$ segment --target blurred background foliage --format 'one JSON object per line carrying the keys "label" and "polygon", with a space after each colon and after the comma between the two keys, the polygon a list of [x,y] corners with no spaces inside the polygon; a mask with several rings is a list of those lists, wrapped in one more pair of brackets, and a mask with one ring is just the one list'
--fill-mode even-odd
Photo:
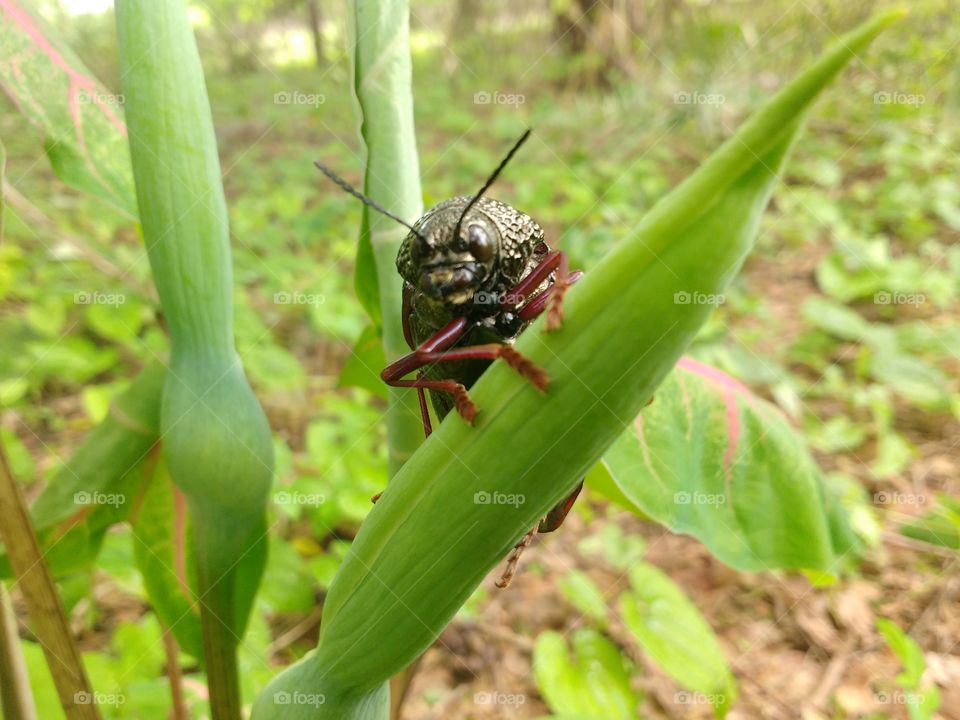
{"label": "blurred background foliage", "polygon": [[[830,477],[856,499],[858,529],[877,539],[890,522],[922,540],[958,546],[956,433],[960,416],[958,295],[960,272],[960,66],[955,62],[960,26],[948,0],[916,0],[905,23],[844,78],[842,88],[826,94],[765,217],[756,255],[698,339],[692,354],[724,369],[777,403],[804,431]],[[382,397],[369,353],[351,354],[368,322],[353,293],[352,274],[360,207],[321,179],[310,161],[318,157],[358,184],[363,170],[345,46],[345,7],[327,0],[198,0],[191,4],[217,127],[233,240],[239,351],[274,428],[280,498],[271,509],[275,538],[256,616],[244,650],[248,697],[271,676],[270,654],[289,661],[304,652],[315,606],[386,475]],[[426,205],[476,189],[523,126],[536,131],[494,194],[537,218],[551,239],[587,270],[653,202],[692,170],[749,112],[838,33],[889,2],[741,0],[545,0],[538,3],[414,0],[411,15],[416,116]],[[34,496],[140,367],[167,350],[143,245],[126,218],[58,182],[38,148],[38,137],[5,96],[0,98],[0,133],[7,150],[5,235],[0,260],[0,432],[29,494]],[[72,610],[84,629],[94,687],[161,684],[156,620],[137,611],[144,595],[123,528],[106,538],[95,581],[111,588],[104,603],[84,601]],[[37,5],[102,82],[119,93],[114,24],[110,0],[38,0]],[[935,492],[949,498],[936,512],[937,532],[908,527],[934,506]],[[605,508],[581,502],[595,537],[605,537]],[[84,596],[92,579],[78,576],[63,587],[71,605]],[[126,698],[163,707],[165,696],[131,688]],[[887,501],[911,490],[923,494],[925,507]],[[124,667],[138,653],[151,661]]]}

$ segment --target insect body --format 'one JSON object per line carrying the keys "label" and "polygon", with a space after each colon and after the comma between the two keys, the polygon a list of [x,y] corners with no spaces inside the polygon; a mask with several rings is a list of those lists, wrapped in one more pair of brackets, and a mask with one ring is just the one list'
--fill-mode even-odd
{"label": "insect body", "polygon": [[[397,259],[397,267],[404,280],[403,326],[408,345],[416,352],[384,370],[383,379],[392,384],[410,372],[411,362],[425,366],[415,386],[421,391],[429,388],[436,413],[441,419],[454,407],[471,423],[476,411],[465,392],[496,357],[501,357],[542,391],[548,382],[545,373],[513,351],[510,346],[536,315],[544,310],[554,282],[561,255],[548,250],[542,229],[528,216],[496,200],[482,198],[474,204],[460,225],[460,238],[453,238],[454,228],[472,198],[462,197],[445,201],[422,216],[404,242]],[[422,344],[432,351],[431,357],[424,357]]]}
{"label": "insect body", "polygon": [[[471,424],[478,412],[467,391],[493,361],[500,358],[539,390],[545,392],[548,380],[545,371],[516,351],[511,345],[536,317],[547,312],[547,329],[557,329],[562,322],[561,301],[566,288],[578,279],[580,273],[568,274],[564,252],[547,247],[542,229],[529,215],[483,195],[529,135],[527,130],[476,195],[452,198],[433,207],[412,226],[375,204],[318,164],[321,170],[353,195],[410,228],[397,257],[397,268],[403,279],[403,331],[411,352],[389,365],[380,375],[389,385],[417,389],[425,434],[432,432],[425,392],[429,390],[437,417],[443,419],[452,409]],[[552,532],[562,523],[582,487],[582,483],[518,542],[497,585],[506,588],[513,575],[521,553],[537,532]]]}

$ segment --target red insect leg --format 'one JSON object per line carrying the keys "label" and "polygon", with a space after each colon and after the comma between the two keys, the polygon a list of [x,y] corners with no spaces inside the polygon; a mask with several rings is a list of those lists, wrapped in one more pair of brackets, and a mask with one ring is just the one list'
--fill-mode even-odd
{"label": "red insect leg", "polygon": [[[554,286],[552,286],[530,299],[518,313],[518,317],[523,320],[529,320],[537,317],[545,311],[548,304],[554,293]],[[583,275],[583,271],[573,271],[568,277],[567,285],[571,285],[578,281]]]}
{"label": "red insect leg", "polygon": [[508,310],[518,307],[546,280],[555,273],[554,281],[550,289],[550,298],[548,306],[547,330],[558,329],[562,323],[562,300],[567,288],[571,283],[567,266],[567,256],[563,251],[554,250],[547,253],[538,265],[525,277],[510,290],[501,306]]}
{"label": "red insect leg", "polygon": [[526,548],[530,545],[536,532],[537,532],[535,527],[525,534],[521,540],[515,545],[507,560],[507,565],[501,577],[494,584],[501,589],[508,587],[514,576],[521,556]]}
{"label": "red insect leg", "polygon": [[447,349],[463,336],[469,324],[466,318],[461,317],[450,322],[412,352],[400,358],[382,371],[381,377],[387,384],[397,387],[410,387],[452,393],[457,412],[470,423],[476,415],[476,409],[462,384],[450,379],[428,379],[421,376],[414,380],[402,380],[404,376],[427,365],[439,362],[476,359],[492,360],[500,358],[541,391],[546,389],[547,377],[544,371],[518,353],[511,346],[500,344],[489,344],[463,347],[450,350]]}

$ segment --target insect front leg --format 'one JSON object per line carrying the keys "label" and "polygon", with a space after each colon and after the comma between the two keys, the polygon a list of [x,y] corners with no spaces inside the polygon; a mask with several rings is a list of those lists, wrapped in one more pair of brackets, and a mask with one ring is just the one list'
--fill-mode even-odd
{"label": "insect front leg", "polygon": [[[512,310],[525,302],[537,289],[545,281],[554,274],[554,281],[548,289],[532,298],[519,314],[525,319],[536,317],[546,308],[548,312],[546,330],[557,330],[562,324],[562,301],[568,287],[581,277],[582,273],[569,273],[566,253],[560,250],[554,250],[547,253],[538,265],[525,277],[510,290],[501,306],[504,310]],[[536,307],[526,314],[527,307],[535,303]]]}
{"label": "insect front leg", "polygon": [[[391,386],[417,388],[419,392],[429,390],[449,393],[453,396],[455,408],[463,418],[472,424],[477,411],[464,386],[453,379],[429,379],[421,375],[412,381],[403,379],[407,374],[437,362],[464,360],[494,360],[500,357],[512,368],[529,381],[540,391],[544,391],[547,383],[547,376],[544,370],[527,359],[509,345],[495,343],[448,349],[460,339],[469,327],[469,322],[464,316],[455,319],[442,328],[412,352],[400,358],[381,372],[381,378]],[[426,407],[425,399],[421,399],[421,410]],[[429,423],[428,416],[425,425],[425,430]]]}
{"label": "insect front leg", "polygon": [[[531,320],[542,314],[548,307],[552,298],[554,297],[554,286],[552,285],[545,290],[528,301],[518,313],[518,317],[522,320]],[[582,278],[584,272],[580,271],[575,271],[569,274],[567,282],[567,286],[572,285]]]}

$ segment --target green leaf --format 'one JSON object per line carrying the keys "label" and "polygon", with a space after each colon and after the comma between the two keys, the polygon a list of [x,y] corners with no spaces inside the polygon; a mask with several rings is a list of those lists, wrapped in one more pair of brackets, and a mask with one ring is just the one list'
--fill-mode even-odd
{"label": "green leaf", "polygon": [[713,631],[696,607],[670,578],[650,564],[640,563],[629,572],[632,591],[621,595],[619,609],[624,622],[646,654],[660,667],[687,689],[705,695],[723,715],[737,697],[734,681]]}
{"label": "green leaf", "polygon": [[36,710],[38,718],[46,720],[61,720],[66,717],[59,701],[56,687],[44,654],[42,646],[38,643],[22,640],[21,644]]}
{"label": "green leaf", "polygon": [[172,630],[182,650],[199,660],[203,659],[199,609],[196,594],[196,580],[188,540],[188,523],[186,502],[171,480],[162,456],[158,461],[131,522],[134,556],[151,604],[164,626]]}
{"label": "green leaf", "polygon": [[0,52],[6,60],[0,64],[0,84],[25,116],[43,133],[46,152],[57,175],[68,184],[108,202],[132,219],[138,216],[122,109],[123,97],[108,91],[84,66],[74,53],[59,40],[58,34],[19,0],[4,0],[0,17]]}
{"label": "green leaf", "polygon": [[930,410],[945,410],[949,405],[949,397],[945,389],[950,386],[950,379],[939,369],[915,356],[904,353],[891,348],[877,348],[871,356],[870,365],[870,373],[879,382],[888,386],[898,394],[921,407]]}
{"label": "green leaf", "polygon": [[84,493],[92,497],[95,493],[111,494],[127,475],[138,471],[139,465],[159,437],[160,413],[160,400],[165,374],[164,368],[158,363],[152,363],[130,384],[129,388],[115,399],[108,415],[89,435],[74,455],[57,471],[44,490],[31,507],[31,515],[36,529],[43,529],[68,518],[78,512],[77,496]]}
{"label": "green leaf", "polygon": [[143,325],[146,307],[137,298],[119,293],[114,293],[115,303],[94,303],[86,306],[85,321],[93,331],[105,339],[120,343],[130,343],[136,339]]}
{"label": "green leaf", "polygon": [[339,377],[338,387],[359,387],[366,390],[376,396],[386,400],[388,396],[387,387],[379,375],[380,370],[387,364],[378,329],[372,325],[368,325],[364,330],[354,345],[349,356],[346,361]]}
{"label": "green leaf", "polygon": [[[350,44],[354,54],[351,66],[355,93],[362,111],[361,133],[367,152],[364,188],[368,196],[411,224],[423,213],[414,127],[408,11],[405,2],[366,3],[353,2],[349,16]],[[394,354],[390,339],[402,342],[402,335],[397,337],[401,280],[395,271],[394,260],[400,243],[407,232],[405,228],[364,205],[356,268],[356,288],[358,297],[378,327],[383,322],[388,355]]]}
{"label": "green leaf", "polygon": [[[348,15],[354,92],[361,111],[360,133],[367,152],[364,187],[366,195],[409,223],[415,222],[423,212],[414,124],[407,0],[351,0]],[[381,333],[385,357],[392,361],[407,351],[401,323],[402,280],[396,271],[395,259],[401,243],[407,232],[404,227],[364,205],[357,255],[355,283],[358,298]],[[387,416],[390,475],[394,474],[408,457],[424,441],[416,393],[410,390],[391,388]]]}
{"label": "green leaf", "polygon": [[160,422],[164,454],[172,479],[187,499],[198,589],[207,675],[213,717],[239,719],[242,703],[236,656],[266,554],[266,507],[273,474],[273,441],[267,419],[244,373],[234,336],[233,274],[225,196],[211,110],[186,0],[120,0],[116,7],[120,67],[139,212],[150,264],[170,335],[171,353]]}
{"label": "green leaf", "polygon": [[33,482],[36,468],[32,454],[13,430],[7,427],[0,427],[0,443],[5,449],[12,471],[18,482],[27,485]]}
{"label": "green leaf", "polygon": [[814,297],[809,299],[804,303],[803,310],[804,318],[814,326],[840,339],[856,342],[865,341],[870,335],[870,323],[853,310],[824,298]]}
{"label": "green leaf", "polygon": [[645,519],[649,519],[647,515],[619,488],[606,464],[601,460],[593,466],[586,476],[584,482],[588,488],[616,504],[617,506]]}
{"label": "green leaf", "polygon": [[837,415],[822,422],[815,418],[811,419],[807,432],[810,443],[814,448],[822,452],[831,453],[856,450],[865,440],[867,435],[866,427],[844,415]]}
{"label": "green leaf", "polygon": [[632,691],[629,673],[618,648],[601,634],[589,629],[581,629],[574,633],[572,639],[572,654],[563,635],[552,631],[542,633],[538,638],[534,649],[533,666],[536,683],[551,709],[567,716],[600,720],[631,720],[636,717],[636,709],[640,698]]}
{"label": "green leaf", "polygon": [[[678,293],[721,294],[749,251],[774,184],[814,98],[898,13],[871,20],[847,36],[776,95],[692,175],[654,207],[626,238],[569,290],[565,298],[563,329],[546,333],[541,318],[519,338],[515,349],[545,369],[552,381],[543,396],[504,364],[494,363],[470,390],[480,413],[472,428],[453,412],[402,466],[366,519],[329,590],[317,651],[273,679],[254,704],[253,719],[279,717],[275,693],[307,689],[325,694],[327,702],[319,708],[289,705],[281,711],[284,718],[383,718],[386,680],[425,650],[494,566],[499,565],[519,538],[576,485],[639,412],[707,318],[709,306],[674,302]],[[524,498],[521,504],[476,504],[476,494],[493,491]]]}
{"label": "green leaf", "polygon": [[[165,371],[159,363],[152,363],[131,382],[128,388],[115,399],[106,418],[92,430],[74,454],[54,472],[42,492],[30,508],[31,518],[40,538],[46,560],[52,571],[59,576],[87,568],[97,557],[105,532],[110,526],[127,518],[134,506],[145,476],[145,469],[151,462],[150,453],[159,437],[160,398]],[[11,571],[6,556],[0,556],[0,575],[8,577]]]}
{"label": "green leaf", "polygon": [[799,435],[775,407],[752,394],[744,385],[718,370],[687,357],[657,390],[655,400],[605,454],[604,461],[620,490],[649,516],[674,531],[691,534],[701,540],[721,560],[738,569],[755,571],[776,568],[834,569],[827,503],[818,469]]}
{"label": "green leaf", "polygon": [[587,574],[577,570],[573,570],[564,575],[559,584],[561,591],[566,598],[580,613],[596,622],[601,626],[605,626],[607,619],[607,608],[606,601],[601,590]]}
{"label": "green leaf", "polygon": [[940,495],[937,499],[937,505],[929,511],[920,517],[907,522],[899,529],[903,535],[935,545],[955,549],[960,549],[960,500],[946,495]]}
{"label": "green leaf", "polygon": [[904,672],[897,678],[902,686],[910,688],[919,688],[926,665],[922,648],[896,624],[884,618],[877,618],[876,623],[879,631],[891,649],[904,666]]}

